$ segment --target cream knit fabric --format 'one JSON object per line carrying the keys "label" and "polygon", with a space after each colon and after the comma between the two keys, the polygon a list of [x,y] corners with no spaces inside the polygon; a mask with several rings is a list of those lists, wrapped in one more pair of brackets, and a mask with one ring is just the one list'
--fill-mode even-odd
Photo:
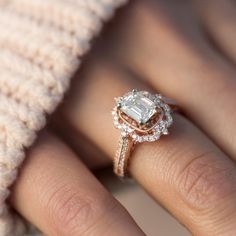
{"label": "cream knit fabric", "polygon": [[114,9],[125,2],[125,0],[0,0],[0,236],[12,236],[35,235],[37,233],[27,232],[28,227],[23,220],[12,211],[10,207],[5,203],[10,193],[9,188],[16,178],[18,169],[25,157],[24,150],[30,146],[34,141],[36,137],[36,133],[45,125],[45,119],[47,115],[53,112],[63,97],[63,95],[69,86],[70,79],[80,63],[80,59],[89,48],[89,42],[99,31],[103,22],[109,18],[113,13]]}

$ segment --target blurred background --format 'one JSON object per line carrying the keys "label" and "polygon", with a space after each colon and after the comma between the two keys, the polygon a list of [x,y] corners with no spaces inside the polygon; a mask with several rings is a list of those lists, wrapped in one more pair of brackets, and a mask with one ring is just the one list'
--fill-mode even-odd
{"label": "blurred background", "polygon": [[110,170],[103,170],[96,174],[99,179],[113,194],[116,198],[129,212],[138,224],[146,234],[148,236],[190,236],[191,234],[181,225],[165,210],[158,204],[142,189],[132,180],[124,181],[117,179]]}

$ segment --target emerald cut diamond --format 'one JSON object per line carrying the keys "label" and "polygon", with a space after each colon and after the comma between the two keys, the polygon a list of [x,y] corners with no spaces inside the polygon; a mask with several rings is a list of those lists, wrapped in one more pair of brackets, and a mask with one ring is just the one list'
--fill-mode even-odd
{"label": "emerald cut diamond", "polygon": [[157,112],[156,105],[154,101],[153,101],[142,93],[143,92],[138,92],[134,91],[125,97],[124,98],[120,103],[120,110],[126,114],[126,115],[134,120],[140,124],[146,124]]}
{"label": "emerald cut diamond", "polygon": [[153,142],[159,139],[163,135],[167,135],[169,127],[173,124],[172,112],[172,108],[169,106],[176,103],[170,102],[165,102],[166,98],[159,94],[151,94],[146,91],[140,91],[134,90],[131,92],[127,92],[124,96],[116,98],[116,105],[113,109],[112,113],[114,125],[116,128],[120,130],[123,138],[127,138],[128,137],[136,143],[149,142]]}

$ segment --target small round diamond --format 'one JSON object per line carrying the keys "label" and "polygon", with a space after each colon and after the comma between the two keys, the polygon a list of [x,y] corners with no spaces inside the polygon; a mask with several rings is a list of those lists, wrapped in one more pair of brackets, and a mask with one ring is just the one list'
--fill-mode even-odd
{"label": "small round diamond", "polygon": [[152,142],[155,141],[155,137],[153,136],[149,136],[148,141]]}
{"label": "small round diamond", "polygon": [[166,135],[170,134],[169,133],[169,132],[166,128],[164,131],[163,129],[163,134]]}
{"label": "small round diamond", "polygon": [[128,127],[126,124],[123,124],[122,127],[125,131]]}
{"label": "small round diamond", "polygon": [[142,137],[138,136],[136,139],[137,142],[143,142],[143,141]]}
{"label": "small round diamond", "polygon": [[134,130],[132,128],[128,127],[127,130],[128,133],[132,133]]}
{"label": "small round diamond", "polygon": [[149,141],[149,137],[147,136],[143,136],[142,139],[144,141]]}

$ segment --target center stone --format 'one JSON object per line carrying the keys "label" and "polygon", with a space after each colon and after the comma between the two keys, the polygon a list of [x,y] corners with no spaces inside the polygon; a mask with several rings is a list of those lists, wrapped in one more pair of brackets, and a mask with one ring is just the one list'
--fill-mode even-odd
{"label": "center stone", "polygon": [[154,114],[157,113],[156,106],[154,102],[148,98],[143,95],[143,94],[139,92],[137,93],[128,95],[128,96],[124,98],[120,105],[122,106],[120,108],[122,112],[123,112],[128,116],[139,123],[139,124],[143,124],[147,123]]}

